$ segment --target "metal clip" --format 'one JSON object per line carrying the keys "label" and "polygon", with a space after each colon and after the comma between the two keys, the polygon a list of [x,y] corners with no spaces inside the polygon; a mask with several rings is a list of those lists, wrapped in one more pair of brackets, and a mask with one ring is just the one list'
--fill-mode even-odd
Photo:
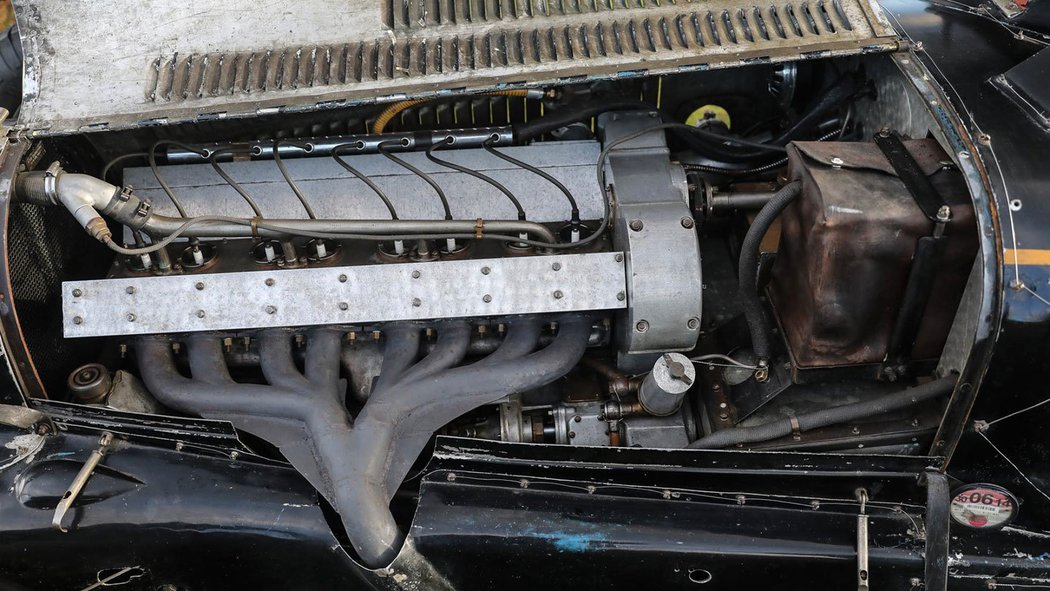
{"label": "metal clip", "polygon": [[106,432],[100,437],[98,448],[94,450],[82,467],[57,505],[52,521],[52,527],[62,532],[67,532],[62,523],[67,512],[76,500],[94,471],[102,459],[114,437],[112,433]]}
{"label": "metal clip", "polygon": [[857,519],[857,586],[858,591],[870,591],[869,578],[869,550],[868,517],[866,514],[866,504],[868,500],[868,495],[865,489],[861,488],[856,490],[856,496],[860,504],[860,509]]}
{"label": "metal clip", "polygon": [[57,185],[57,178],[59,174],[63,172],[59,161],[55,161],[44,171],[43,188],[45,196],[54,204],[58,204]]}

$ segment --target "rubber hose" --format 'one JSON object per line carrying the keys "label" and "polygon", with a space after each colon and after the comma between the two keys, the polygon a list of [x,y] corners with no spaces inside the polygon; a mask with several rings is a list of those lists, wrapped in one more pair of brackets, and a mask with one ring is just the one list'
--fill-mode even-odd
{"label": "rubber hose", "polygon": [[[398,102],[391,105],[384,109],[377,117],[373,124],[372,133],[377,134],[382,133],[386,126],[390,121],[404,110],[416,105],[434,100],[431,98],[425,98],[421,99],[415,99]],[[482,95],[496,95],[518,97],[524,97],[528,96],[528,91],[524,90],[505,90],[479,93]]]}
{"label": "rubber hose", "polygon": [[768,361],[771,354],[770,327],[766,319],[758,291],[757,282],[758,264],[762,239],[772,224],[787,206],[801,194],[801,181],[795,181],[778,190],[764,207],[759,211],[746,234],[741,247],[738,270],[738,291],[751,337],[753,350],[759,361]]}
{"label": "rubber hose", "polygon": [[[796,415],[795,420],[799,431],[806,431],[835,424],[875,417],[897,410],[914,406],[950,393],[958,377],[953,375],[926,383],[918,386],[869,400]],[[717,449],[736,445],[764,442],[793,434],[793,421],[789,417],[758,426],[729,428],[718,431],[693,442],[687,447],[697,449]]]}
{"label": "rubber hose", "polygon": [[640,110],[653,111],[653,106],[638,100],[618,100],[610,102],[590,104],[579,107],[572,105],[567,105],[537,119],[519,124],[514,127],[514,135],[517,142],[526,142],[538,138],[545,134],[578,122],[586,120],[605,112],[627,110]]}

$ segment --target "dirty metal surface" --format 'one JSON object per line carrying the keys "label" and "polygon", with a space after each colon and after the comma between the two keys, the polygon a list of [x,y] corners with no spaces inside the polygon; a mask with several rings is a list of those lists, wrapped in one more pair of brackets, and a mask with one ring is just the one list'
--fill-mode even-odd
{"label": "dirty metal surface", "polygon": [[292,4],[261,5],[250,0],[229,0],[219,5],[207,0],[73,3],[62,0],[15,0],[16,12],[25,50],[25,98],[17,125],[31,134],[46,135],[202,119],[247,116],[280,108],[311,109],[429,94],[446,90],[470,90],[561,80],[574,77],[606,77],[733,65],[755,60],[786,60],[896,49],[898,42],[880,8],[868,0],[795,0],[742,5],[734,0],[664,3],[647,0],[559,0],[554,2],[497,0],[427,0],[403,3],[392,0],[301,0]]}

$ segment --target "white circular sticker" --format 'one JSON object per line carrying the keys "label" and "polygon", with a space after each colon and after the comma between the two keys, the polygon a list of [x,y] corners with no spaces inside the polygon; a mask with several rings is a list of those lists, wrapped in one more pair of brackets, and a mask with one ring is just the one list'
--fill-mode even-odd
{"label": "white circular sticker", "polygon": [[958,523],[967,527],[980,529],[1001,527],[1009,523],[1015,515],[1017,510],[1017,500],[1007,491],[997,486],[984,484],[973,484],[962,487],[954,492],[950,506],[950,512],[953,519]]}

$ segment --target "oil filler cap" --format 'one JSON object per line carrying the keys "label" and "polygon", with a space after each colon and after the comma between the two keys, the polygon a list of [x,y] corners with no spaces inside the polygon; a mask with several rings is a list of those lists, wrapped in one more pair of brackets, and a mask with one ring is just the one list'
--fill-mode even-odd
{"label": "oil filler cap", "polygon": [[950,514],[955,522],[965,527],[973,529],[997,529],[1008,525],[1016,516],[1018,509],[1018,502],[1015,496],[1004,488],[991,484],[975,483],[962,486],[953,491],[950,506]]}

